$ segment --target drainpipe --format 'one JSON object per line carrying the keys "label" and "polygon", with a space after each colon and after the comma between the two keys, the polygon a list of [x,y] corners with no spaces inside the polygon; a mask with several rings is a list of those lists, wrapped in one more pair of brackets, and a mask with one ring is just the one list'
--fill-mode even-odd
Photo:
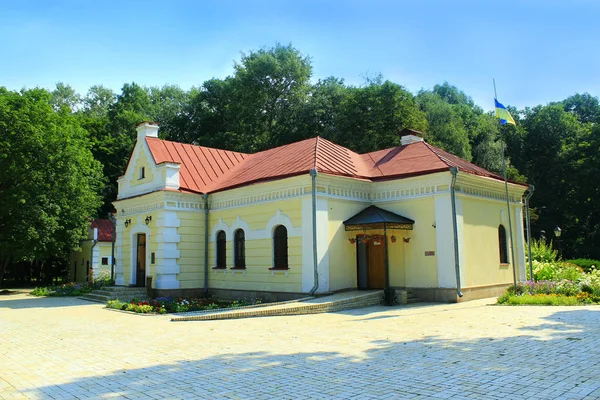
{"label": "drainpipe", "polygon": [[208,270],[209,248],[209,205],[208,200],[209,194],[204,194],[205,219],[205,247],[204,262],[205,266],[204,275],[204,294],[208,296],[208,275],[209,271]]}
{"label": "drainpipe", "polygon": [[535,189],[534,185],[530,185],[527,191],[527,194],[525,198],[526,218],[527,237],[528,249],[528,257],[529,263],[530,281],[534,281],[533,271],[532,267],[531,246],[531,229],[530,218],[529,201],[533,194]]}
{"label": "drainpipe", "polygon": [[318,267],[317,244],[317,213],[316,190],[316,177],[318,173],[316,168],[310,169],[310,175],[312,179],[312,214],[313,236],[313,254],[314,276],[314,285],[309,293],[311,296],[315,293],[319,286],[318,275]]}
{"label": "drainpipe", "polygon": [[458,167],[450,167],[450,171],[452,175],[451,192],[452,216],[453,223],[454,243],[455,266],[456,280],[457,290],[457,294],[459,297],[463,297],[463,294],[461,290],[460,272],[459,251],[458,234],[458,230],[456,212],[456,202],[455,185],[458,172]]}
{"label": "drainpipe", "polygon": [[91,281],[93,284],[93,274],[94,270],[93,257],[93,251],[98,242],[98,229],[96,228],[94,228],[94,232],[93,234],[94,238],[92,241],[92,245],[90,251],[90,264],[92,271]]}

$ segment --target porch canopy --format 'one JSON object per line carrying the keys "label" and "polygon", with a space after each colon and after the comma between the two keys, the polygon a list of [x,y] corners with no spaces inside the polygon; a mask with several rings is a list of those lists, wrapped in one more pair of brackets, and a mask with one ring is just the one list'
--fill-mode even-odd
{"label": "porch canopy", "polygon": [[395,229],[412,230],[413,228],[414,221],[410,219],[389,211],[385,210],[373,205],[371,205],[345,221],[344,220],[345,230],[350,231],[372,229]]}

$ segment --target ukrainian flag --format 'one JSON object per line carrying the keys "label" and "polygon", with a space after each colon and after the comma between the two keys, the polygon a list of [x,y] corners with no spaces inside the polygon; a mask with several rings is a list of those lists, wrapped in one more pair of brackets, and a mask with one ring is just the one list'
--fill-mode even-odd
{"label": "ukrainian flag", "polygon": [[517,125],[516,124],[513,118],[510,114],[506,109],[505,106],[500,103],[495,98],[495,112],[496,118],[500,119],[501,125],[508,124],[506,123],[510,124]]}

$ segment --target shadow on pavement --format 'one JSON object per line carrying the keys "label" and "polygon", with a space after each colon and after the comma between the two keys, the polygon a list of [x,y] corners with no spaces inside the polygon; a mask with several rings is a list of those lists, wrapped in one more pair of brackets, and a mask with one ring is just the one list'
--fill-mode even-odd
{"label": "shadow on pavement", "polygon": [[0,308],[21,309],[46,308],[53,307],[83,306],[84,305],[96,305],[101,304],[80,299],[76,297],[39,297],[30,295],[26,293],[20,293],[16,295],[0,296]]}
{"label": "shadow on pavement", "polygon": [[[307,352],[300,349],[290,355],[264,352],[229,354],[129,370],[120,370],[109,374],[80,379],[58,386],[32,387],[24,393],[29,396],[45,398],[75,397],[174,398],[348,398],[402,398],[420,396],[427,398],[481,398],[491,393],[496,398],[595,398],[600,395],[599,310],[558,311],[549,316],[543,325],[521,327],[522,335],[507,337],[482,337],[472,340],[450,340],[431,335],[420,340],[404,341],[400,337],[371,341],[370,350],[348,354],[335,351]],[[239,341],[253,341],[240,332]],[[543,329],[551,330],[549,335],[541,335]],[[123,332],[124,345],[127,332]],[[290,350],[295,345],[290,340]]]}

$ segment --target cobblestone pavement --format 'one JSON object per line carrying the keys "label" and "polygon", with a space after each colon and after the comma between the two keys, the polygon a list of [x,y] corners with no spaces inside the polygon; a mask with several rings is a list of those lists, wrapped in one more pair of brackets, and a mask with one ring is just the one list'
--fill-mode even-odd
{"label": "cobblestone pavement", "polygon": [[298,398],[379,399],[405,398],[424,399],[600,399],[600,307],[512,307],[490,306],[491,299],[448,305],[421,304],[389,308],[377,307],[327,314],[199,322],[169,322],[169,316],[140,316],[105,310],[102,305],[69,298],[37,298],[19,294],[0,297],[0,398],[84,399],[97,398],[160,399],[166,398],[239,399],[243,398],[266,399]]}

